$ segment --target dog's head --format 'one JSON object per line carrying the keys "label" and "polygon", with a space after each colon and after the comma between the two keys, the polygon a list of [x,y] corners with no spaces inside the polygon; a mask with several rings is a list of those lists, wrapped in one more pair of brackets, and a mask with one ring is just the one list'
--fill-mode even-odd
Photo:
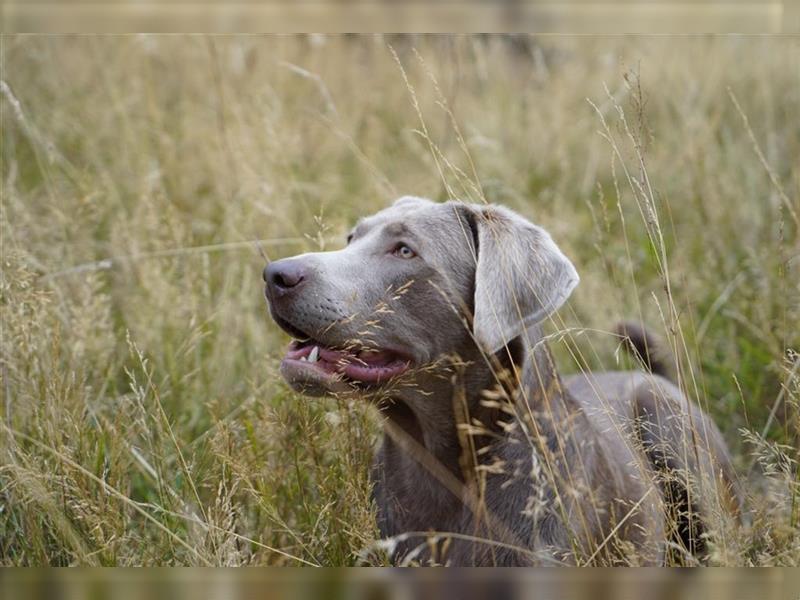
{"label": "dog's head", "polygon": [[305,254],[273,262],[264,270],[265,292],[274,321],[294,338],[280,367],[284,377],[295,389],[314,396],[338,391],[379,389],[403,380],[409,381],[444,357],[471,357],[480,351],[491,355],[563,305],[578,281],[578,274],[546,232],[503,206],[474,205],[457,202],[436,203],[418,198],[402,197],[390,207],[359,222],[347,238],[347,246],[339,251]]}

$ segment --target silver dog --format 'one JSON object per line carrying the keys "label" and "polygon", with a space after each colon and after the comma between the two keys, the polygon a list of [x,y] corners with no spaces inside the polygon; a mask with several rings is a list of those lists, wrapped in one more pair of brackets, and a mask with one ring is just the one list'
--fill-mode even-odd
{"label": "silver dog", "polygon": [[392,558],[399,563],[474,565],[585,564],[657,564],[690,562],[704,555],[712,522],[717,526],[739,511],[738,494],[725,443],[713,422],[662,375],[667,371],[648,332],[631,325],[621,332],[644,365],[653,371],[588,373],[559,378],[540,327],[565,302],[579,281],[578,273],[547,232],[504,207],[403,197],[386,209],[357,223],[342,250],[302,255],[270,263],[264,272],[268,303],[275,322],[294,338],[280,367],[292,388],[308,395],[346,394],[370,398],[384,415],[385,438],[373,464],[372,475],[380,532],[395,541]]}

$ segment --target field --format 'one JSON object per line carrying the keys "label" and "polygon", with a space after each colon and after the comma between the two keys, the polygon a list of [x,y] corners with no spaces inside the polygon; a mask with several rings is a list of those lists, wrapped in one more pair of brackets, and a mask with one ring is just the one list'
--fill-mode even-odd
{"label": "field", "polygon": [[298,397],[283,383],[277,369],[288,338],[268,319],[260,276],[267,259],[340,246],[354,221],[405,194],[506,204],[547,228],[576,265],[583,280],[560,315],[570,333],[553,343],[561,371],[620,367],[619,342],[608,333],[621,318],[641,318],[667,341],[681,367],[681,386],[714,416],[726,436],[747,493],[748,526],[711,555],[714,565],[800,565],[800,484],[797,467],[800,426],[800,43],[799,37],[353,37],[3,36],[1,65],[2,197],[0,500],[0,565],[346,565],[381,562],[367,479],[369,460],[380,433],[379,416],[363,404]]}

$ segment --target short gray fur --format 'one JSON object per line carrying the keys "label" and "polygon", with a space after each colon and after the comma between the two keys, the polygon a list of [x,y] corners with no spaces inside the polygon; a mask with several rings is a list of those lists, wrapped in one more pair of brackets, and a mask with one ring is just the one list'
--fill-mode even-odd
{"label": "short gray fur", "polygon": [[[387,432],[373,464],[372,477],[380,531],[384,537],[402,536],[394,551],[394,560],[471,565],[592,564],[625,564],[634,556],[643,564],[663,564],[673,538],[699,555],[703,522],[739,510],[733,472],[723,439],[713,422],[668,379],[646,372],[605,372],[559,377],[540,328],[568,298],[578,282],[577,271],[544,230],[502,206],[436,202],[405,196],[388,208],[357,223],[348,246],[335,252],[311,253],[278,261],[300,261],[308,279],[301,293],[279,299],[266,290],[273,316],[288,330],[304,332],[328,347],[353,345],[400,350],[413,360],[414,369],[375,389],[284,373],[292,387],[309,395],[343,394],[364,397],[380,408]],[[682,535],[670,535],[669,496],[677,494],[698,518],[682,525]],[[429,531],[458,533],[458,537],[432,545],[421,536],[403,534]],[[400,242],[408,244],[418,256],[406,261],[391,253]],[[468,437],[457,425],[467,420],[483,427]],[[502,390],[498,389],[498,373],[508,372]]]}

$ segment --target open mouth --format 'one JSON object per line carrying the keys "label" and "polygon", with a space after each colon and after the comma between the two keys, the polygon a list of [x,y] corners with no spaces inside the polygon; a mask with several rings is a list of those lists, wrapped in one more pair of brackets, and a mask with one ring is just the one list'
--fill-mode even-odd
{"label": "open mouth", "polygon": [[317,377],[321,375],[327,378],[348,380],[370,384],[382,383],[407,371],[412,363],[409,359],[389,350],[359,349],[354,348],[343,350],[326,347],[311,339],[303,341],[295,340],[291,343],[283,360],[282,368],[290,367],[294,370],[307,370],[314,373]]}

